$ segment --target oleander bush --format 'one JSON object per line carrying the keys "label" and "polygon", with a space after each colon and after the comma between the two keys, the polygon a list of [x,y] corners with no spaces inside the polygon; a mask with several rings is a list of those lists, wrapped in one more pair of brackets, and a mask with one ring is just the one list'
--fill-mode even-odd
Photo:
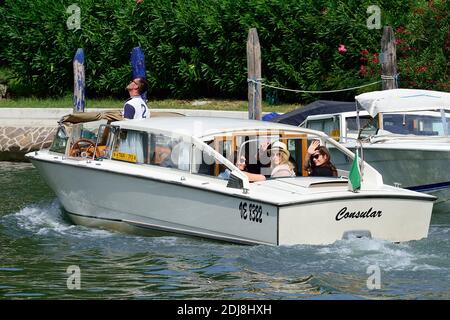
{"label": "oleander bush", "polygon": [[[368,7],[376,3],[381,9],[382,25],[392,25],[397,32],[400,81],[401,87],[416,87],[440,90],[449,90],[449,25],[447,1],[403,0],[145,0],[138,4],[135,0],[76,0],[81,10],[80,30],[69,30],[66,23],[72,13],[65,12],[74,1],[37,0],[29,1],[6,0],[0,8],[0,64],[13,72],[17,88],[25,86],[27,95],[54,96],[66,94],[72,90],[73,82],[72,60],[77,48],[84,47],[86,55],[86,80],[88,97],[116,96],[121,97],[126,95],[124,88],[131,77],[130,54],[132,47],[140,45],[145,53],[147,72],[150,88],[149,96],[187,98],[212,97],[245,99],[247,94],[246,45],[248,30],[253,27],[257,28],[262,49],[262,70],[265,81],[273,85],[294,89],[315,90],[331,90],[363,85],[380,79],[379,53],[382,30],[367,29]],[[355,91],[317,95],[296,94],[264,89],[265,93],[280,100],[301,101],[320,99],[350,99],[358,92],[379,89],[380,84]]]}

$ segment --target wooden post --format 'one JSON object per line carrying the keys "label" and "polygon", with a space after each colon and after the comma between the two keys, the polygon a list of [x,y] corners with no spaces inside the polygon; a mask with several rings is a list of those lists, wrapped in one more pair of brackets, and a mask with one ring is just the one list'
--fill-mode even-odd
{"label": "wooden post", "polygon": [[[140,77],[147,79],[146,78],[145,57],[141,47],[135,47],[132,49],[131,56],[131,60],[130,58],[132,69],[132,78],[134,79]],[[144,92],[142,95],[144,102],[147,98],[147,92]]]}
{"label": "wooden post", "polygon": [[73,62],[74,80],[73,112],[84,112],[86,104],[85,99],[85,59],[84,50],[80,47],[76,52]]}
{"label": "wooden post", "polygon": [[397,67],[396,50],[395,37],[393,29],[389,26],[385,26],[383,30],[383,34],[381,42],[381,46],[382,52],[380,59],[382,64],[382,90],[396,89],[398,87],[397,76]]}
{"label": "wooden post", "polygon": [[247,45],[247,53],[248,83],[248,105],[249,119],[261,120],[262,109],[261,104],[262,98],[261,73],[261,53],[259,40],[256,28],[251,28],[249,31]]}

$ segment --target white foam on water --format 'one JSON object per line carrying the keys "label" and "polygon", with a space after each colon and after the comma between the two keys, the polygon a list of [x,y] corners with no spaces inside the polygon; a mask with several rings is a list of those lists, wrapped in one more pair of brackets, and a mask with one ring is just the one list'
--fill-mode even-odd
{"label": "white foam on water", "polygon": [[169,246],[179,245],[180,241],[180,238],[175,236],[163,236],[161,237],[155,237],[152,239],[155,244],[160,244],[164,245]]}
{"label": "white foam on water", "polygon": [[53,230],[59,232],[64,232],[74,227],[62,222],[60,217],[61,213],[58,203],[55,201],[47,206],[28,206],[22,209],[18,212],[11,215],[17,219],[17,224],[22,228],[26,230],[32,231],[38,234],[45,234],[49,230]]}
{"label": "white foam on water", "polygon": [[63,220],[63,214],[61,210],[59,202],[56,200],[50,204],[44,205],[34,205],[25,207],[18,212],[4,217],[5,218],[13,217],[20,228],[34,233],[38,235],[47,235],[51,234],[62,235],[68,235],[80,238],[88,236],[93,237],[108,237],[112,235],[112,233],[108,231],[100,229],[86,228],[71,224]]}
{"label": "white foam on water", "polygon": [[442,268],[434,266],[420,262],[428,259],[437,257],[435,255],[417,251],[408,243],[395,244],[388,241],[364,238],[362,239],[352,239],[339,241],[330,246],[324,247],[317,250],[318,254],[323,255],[329,255],[340,260],[343,264],[366,265],[376,265],[385,271],[409,271],[438,270]]}

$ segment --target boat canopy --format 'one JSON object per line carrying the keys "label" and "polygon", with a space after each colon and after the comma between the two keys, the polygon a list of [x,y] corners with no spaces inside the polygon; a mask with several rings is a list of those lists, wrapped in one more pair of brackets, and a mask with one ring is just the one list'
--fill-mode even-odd
{"label": "boat canopy", "polygon": [[360,106],[369,112],[369,113],[373,118],[379,113],[407,112],[412,111],[437,110],[441,109],[450,111],[450,93],[437,91],[413,89],[391,89],[393,90],[375,91],[366,93],[356,96],[355,99]]}
{"label": "boat canopy", "polygon": [[102,120],[115,121],[123,120],[122,111],[119,109],[115,110],[107,110],[99,112],[78,112],[63,116],[58,123],[62,124],[73,124],[89,122]]}
{"label": "boat canopy", "polygon": [[[106,120],[111,122],[124,120],[121,109],[116,109],[112,110],[108,110],[97,112],[78,112],[63,116],[58,123],[67,125],[69,124],[73,124],[90,122],[102,120]],[[181,117],[185,115],[175,112],[151,111],[151,117]]]}

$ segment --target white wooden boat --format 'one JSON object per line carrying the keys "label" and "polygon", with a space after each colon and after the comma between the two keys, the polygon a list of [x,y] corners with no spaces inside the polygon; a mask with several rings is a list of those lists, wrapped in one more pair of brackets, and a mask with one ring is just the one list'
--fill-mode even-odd
{"label": "white wooden boat", "polygon": [[[88,130],[88,123],[60,127],[51,148],[26,154],[56,194],[61,204],[75,223],[134,232],[150,230],[197,236],[240,243],[282,245],[307,244],[327,244],[350,237],[369,237],[396,242],[415,240],[427,237],[435,197],[383,184],[382,176],[367,163],[360,162],[362,177],[361,190],[353,192],[348,189],[347,171],[338,169],[340,177],[308,177],[301,165],[308,145],[313,138],[340,151],[347,164],[352,161],[355,154],[321,132],[285,125],[259,121],[204,117],[154,117],[144,120],[119,121],[100,125],[98,130]],[[262,141],[282,141],[287,145],[298,176],[272,179],[251,183],[245,174],[235,166],[235,159],[228,160],[234,151],[238,151],[257,167],[255,154]],[[229,181],[219,178],[221,172],[227,169],[231,172]]]}

